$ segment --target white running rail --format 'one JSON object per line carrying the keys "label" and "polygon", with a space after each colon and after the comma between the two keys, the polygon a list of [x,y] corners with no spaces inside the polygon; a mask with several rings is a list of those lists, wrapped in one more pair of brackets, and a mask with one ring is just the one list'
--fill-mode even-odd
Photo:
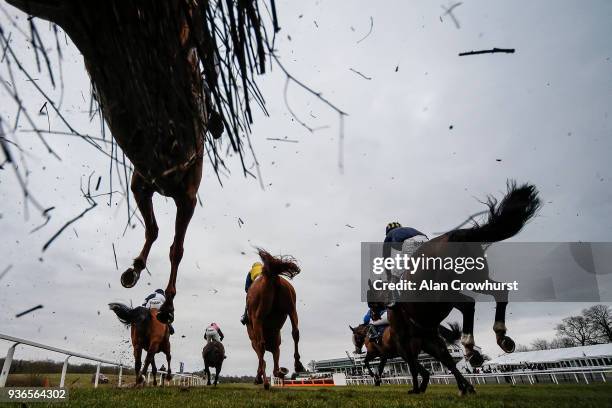
{"label": "white running rail", "polygon": [[[519,383],[528,384],[549,383],[558,384],[562,382],[567,382],[587,384],[594,382],[607,382],[609,378],[612,378],[612,366],[605,366],[603,367],[592,367],[561,369],[555,369],[527,371],[519,371],[499,373],[473,374],[463,374],[472,384],[500,384],[504,383],[515,384]],[[406,376],[400,376],[394,377],[390,376],[381,378],[382,383],[389,384],[412,384],[412,377]],[[455,381],[453,374],[443,375],[430,375],[430,384],[453,384]],[[361,385],[374,384],[373,378],[368,376],[362,376],[358,377],[347,377],[346,381],[348,385]]]}
{"label": "white running rail", "polygon": [[[62,354],[66,356],[64,362],[59,386],[64,388],[68,366],[68,362],[71,357],[97,362],[94,385],[97,389],[101,365],[104,364],[118,367],[119,371],[118,376],[118,386],[122,385],[123,364],[121,363],[90,356],[80,353],[54,347],[31,341],[3,334],[0,333],[0,340],[3,340],[14,343],[9,347],[0,375],[0,388],[5,388],[16,347],[19,345],[29,346],[54,352]],[[173,385],[188,386],[195,386],[204,385],[204,380],[200,377],[192,374],[180,373],[174,373],[171,381]],[[161,381],[168,374],[165,372],[157,371]],[[150,372],[147,376],[147,384],[151,381]]]}

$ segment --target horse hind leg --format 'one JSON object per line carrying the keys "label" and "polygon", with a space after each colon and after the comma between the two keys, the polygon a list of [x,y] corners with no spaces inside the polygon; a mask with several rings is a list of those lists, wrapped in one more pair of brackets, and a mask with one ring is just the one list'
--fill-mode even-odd
{"label": "horse hind leg", "polygon": [[142,357],[142,348],[140,347],[134,347],[135,370],[136,378],[136,384],[141,384],[144,380],[144,378],[141,373],[142,363],[141,361]]}
{"label": "horse hind leg", "polygon": [[496,303],[495,323],[494,321],[493,329],[495,333],[497,343],[503,351],[507,353],[511,353],[515,351],[515,343],[510,337],[506,335],[507,327],[506,329],[505,321],[506,307],[508,303],[507,301],[500,301]]}
{"label": "horse hind leg", "polygon": [[205,364],[205,371],[204,369],[207,379],[207,384],[205,385],[210,386],[211,384],[211,376],[209,364],[206,361]]}
{"label": "horse hind leg", "polygon": [[154,386],[156,386],[158,385],[157,378],[157,369],[154,357],[152,358],[151,359],[151,365],[152,369],[153,381]]}
{"label": "horse hind leg", "polygon": [[174,240],[170,250],[171,273],[167,287],[165,291],[166,299],[159,312],[157,318],[160,322],[168,324],[172,323],[174,319],[174,311],[173,300],[176,294],[176,282],[179,265],[182,259],[184,250],[183,246],[187,229],[193,215],[197,201],[196,194],[194,191],[193,194],[187,193],[183,196],[179,198],[175,198],[177,209]]}
{"label": "horse hind leg", "polygon": [[292,328],[292,336],[294,343],[294,368],[295,372],[302,372],[306,371],[300,360],[299,347],[298,348],[300,333],[299,335],[298,321],[298,317],[295,305],[289,316]]}
{"label": "horse hind leg", "polygon": [[216,387],[218,383],[219,374],[220,374],[222,366],[222,363],[219,363],[215,368],[215,375],[214,386]]}
{"label": "horse hind leg", "polygon": [[[461,295],[465,297],[464,301],[457,302],[453,305],[462,313],[463,320],[462,329],[461,344],[463,345],[465,352],[465,359],[474,367],[479,367],[484,363],[484,359],[479,351],[475,349],[475,343],[473,334],[475,310],[475,303],[474,299],[466,295]],[[457,294],[458,296],[462,294]]]}
{"label": "horse hind leg", "polygon": [[133,266],[127,269],[121,276],[121,285],[128,288],[134,287],[140,276],[141,271],[146,268],[147,259],[151,248],[158,235],[158,228],[154,213],[152,198],[154,191],[136,171],[132,175],[131,188],[134,197],[145,224],[145,241],[142,249],[139,255],[133,260]]}

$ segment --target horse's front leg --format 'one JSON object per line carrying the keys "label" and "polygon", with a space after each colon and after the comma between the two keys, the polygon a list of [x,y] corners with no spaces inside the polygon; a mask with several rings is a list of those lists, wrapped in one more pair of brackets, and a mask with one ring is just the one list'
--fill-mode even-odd
{"label": "horse's front leg", "polygon": [[375,385],[380,387],[381,383],[381,379],[383,378],[384,369],[387,361],[387,359],[384,354],[381,354],[379,363],[378,368],[378,372],[376,380],[377,380]]}
{"label": "horse's front leg", "polygon": [[376,374],[373,372],[369,363],[375,358],[372,354],[368,351],[365,356],[363,362],[364,366],[367,370],[370,376],[376,380]]}
{"label": "horse's front leg", "polygon": [[166,299],[159,312],[156,317],[160,322],[169,324],[173,322],[174,318],[174,311],[173,300],[176,294],[176,282],[179,264],[182,259],[184,250],[183,247],[187,229],[194,212],[197,200],[195,194],[188,194],[180,198],[175,198],[177,210],[174,241],[171,247],[170,252],[171,271],[168,285],[165,291]]}
{"label": "horse's front leg", "polygon": [[152,245],[158,236],[158,228],[154,213],[152,198],[154,191],[138,173],[134,172],[132,177],[131,188],[134,197],[145,224],[145,242],[139,255],[133,260],[133,266],[127,269],[121,276],[121,285],[128,288],[134,287],[140,276],[141,271],[145,269],[148,256]]}

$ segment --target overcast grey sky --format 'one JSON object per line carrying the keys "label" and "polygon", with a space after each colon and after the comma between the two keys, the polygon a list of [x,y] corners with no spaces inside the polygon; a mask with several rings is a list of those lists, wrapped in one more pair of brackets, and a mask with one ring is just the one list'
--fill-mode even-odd
{"label": "overcast grey sky", "polygon": [[[440,19],[442,2],[420,1],[367,2],[366,1],[277,1],[281,28],[276,46],[284,64],[296,76],[350,114],[345,120],[344,173],[338,171],[338,120],[334,112],[294,85],[289,88],[288,99],[293,110],[312,126],[330,126],[312,135],[292,119],[283,101],[284,76],[278,68],[259,79],[271,117],[256,113],[253,142],[266,188],[242,176],[236,159],[230,161],[234,174],[220,186],[207,164],[200,192],[204,206],[197,208],[188,233],[178,281],[173,359],[175,368],[184,360],[187,370],[200,369],[203,328],[214,320],[223,328],[228,358],[223,368],[226,374],[255,374],[257,361],[244,327],[238,321],[244,306],[244,277],[255,257],[254,245],[298,258],[303,271],[293,282],[297,292],[303,361],[339,357],[352,348],[347,324],[357,324],[366,310],[359,297],[360,242],[382,240],[386,222],[398,221],[431,234],[454,226],[483,207],[477,200],[491,193],[500,195],[508,178],[536,183],[546,205],[515,241],[612,240],[612,188],[610,103],[612,99],[612,2],[603,1],[466,1],[453,12],[461,24],[459,30],[448,17]],[[123,234],[126,218],[125,200],[116,194],[110,208],[105,201],[61,236],[44,254],[42,244],[65,222],[88,206],[80,196],[79,182],[92,172],[102,176],[102,190],[109,190],[109,160],[77,138],[50,135],[48,139],[63,161],[50,157],[31,133],[17,132],[31,171],[30,188],[45,206],[56,206],[51,222],[37,233],[29,233],[42,220],[34,212],[26,221],[19,189],[9,170],[0,171],[0,226],[4,237],[0,252],[0,269],[12,263],[13,267],[0,283],[0,332],[132,363],[128,332],[107,309],[108,301],[139,302],[151,291],[166,284],[169,273],[168,251],[174,231],[174,204],[158,195],[154,201],[160,232],[147,263],[152,276],[145,274],[134,289],[121,288],[118,277],[140,250],[144,234],[140,225]],[[509,305],[508,332],[518,343],[527,344],[537,337],[553,338],[555,325],[563,316],[578,312],[587,304],[517,303]],[[63,109],[78,130],[96,136],[100,123],[87,117],[89,84],[79,53],[72,44],[65,48]],[[475,339],[491,357],[500,354],[492,333],[493,303],[478,305]],[[17,81],[28,105],[36,113],[43,101],[21,76]],[[458,52],[497,47],[516,48],[516,53],[458,57]],[[293,368],[290,327],[284,327],[281,365]],[[61,358],[20,346],[14,358]],[[14,119],[15,112],[6,95],[0,92],[2,114]],[[31,61],[28,46],[16,32],[13,45],[22,47],[21,55]],[[44,308],[16,320],[15,314],[39,303]],[[66,130],[53,113],[49,119],[53,129]],[[44,74],[40,74],[40,85],[56,96]],[[265,139],[287,137],[300,143],[282,143]],[[38,23],[46,38],[51,38],[47,22]],[[369,30],[371,16],[374,24],[371,35],[359,43]],[[372,78],[368,81],[351,71],[350,67]],[[115,267],[112,245],[116,248],[119,271]],[[47,117],[39,116],[40,127],[47,127]],[[9,346],[0,341],[0,354]]]}

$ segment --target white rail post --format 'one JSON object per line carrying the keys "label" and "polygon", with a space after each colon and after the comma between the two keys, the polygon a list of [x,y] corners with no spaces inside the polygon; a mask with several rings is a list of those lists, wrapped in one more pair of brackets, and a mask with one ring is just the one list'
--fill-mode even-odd
{"label": "white rail post", "polygon": [[123,368],[121,364],[119,367],[118,383],[118,387],[120,387],[122,383],[122,368]]}
{"label": "white rail post", "polygon": [[98,362],[97,366],[96,367],[96,372],[95,377],[94,388],[97,388],[98,386],[100,370],[101,363]]}
{"label": "white rail post", "polygon": [[66,357],[63,365],[62,370],[61,376],[60,383],[59,387],[61,388],[65,387],[65,381],[67,370],[68,365],[68,361],[71,356],[70,355]]}
{"label": "white rail post", "polygon": [[0,388],[6,387],[5,386],[11,366],[14,353],[16,346],[20,343],[14,343],[8,350],[2,369],[0,373]]}

